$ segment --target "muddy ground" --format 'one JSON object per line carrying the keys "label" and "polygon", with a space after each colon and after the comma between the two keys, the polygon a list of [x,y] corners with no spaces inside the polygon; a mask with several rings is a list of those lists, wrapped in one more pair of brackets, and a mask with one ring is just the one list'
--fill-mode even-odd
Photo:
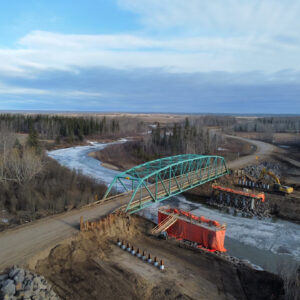
{"label": "muddy ground", "polygon": [[[282,281],[278,276],[264,271],[257,271],[245,265],[236,265],[214,254],[203,252],[198,252],[178,247],[178,243],[173,240],[160,240],[147,234],[154,224],[138,216],[122,216],[116,218],[114,222],[99,230],[92,232],[79,233],[71,242],[63,243],[53,248],[45,259],[37,261],[34,270],[43,275],[52,283],[55,291],[64,299],[184,299],[256,299],[282,299],[283,288]],[[116,246],[116,238],[122,238],[134,246],[146,251],[159,259],[163,259],[165,270],[161,271],[153,266],[122,250]]]}

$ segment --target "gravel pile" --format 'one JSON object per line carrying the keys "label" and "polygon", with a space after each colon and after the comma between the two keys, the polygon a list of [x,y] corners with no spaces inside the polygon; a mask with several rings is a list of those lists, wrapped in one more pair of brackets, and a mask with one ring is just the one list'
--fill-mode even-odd
{"label": "gravel pile", "polygon": [[256,205],[254,209],[248,208],[250,207],[245,207],[240,209],[236,207],[233,205],[228,205],[225,203],[219,203],[219,198],[215,198],[211,197],[207,202],[208,205],[213,206],[221,210],[222,212],[227,213],[234,216],[250,218],[253,217],[268,218],[272,215],[270,215],[270,210],[269,203],[263,202],[265,203],[262,203],[258,201],[256,201]]}
{"label": "gravel pile", "polygon": [[0,299],[11,300],[56,300],[60,299],[53,290],[50,284],[46,281],[44,277],[18,267],[14,266],[9,270],[6,273],[0,274]]}
{"label": "gravel pile", "polygon": [[261,172],[263,168],[264,168],[269,171],[273,172],[276,176],[280,178],[281,176],[281,168],[279,164],[277,163],[266,161],[264,161],[257,165],[254,165],[248,166],[242,169],[246,172],[245,173],[255,178],[259,178]]}

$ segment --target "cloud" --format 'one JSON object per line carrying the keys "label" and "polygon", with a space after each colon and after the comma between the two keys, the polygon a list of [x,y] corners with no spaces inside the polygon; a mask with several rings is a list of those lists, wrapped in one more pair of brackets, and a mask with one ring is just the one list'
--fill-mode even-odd
{"label": "cloud", "polygon": [[290,40],[282,37],[274,39],[269,38],[239,37],[202,37],[158,38],[124,34],[106,35],[72,35],[38,31],[34,31],[19,39],[17,49],[0,49],[0,72],[9,76],[33,76],[37,70],[57,70],[77,73],[77,69],[97,67],[125,70],[131,69],[160,68],[172,73],[190,72],[210,72],[215,71],[238,72],[261,71],[269,73],[279,71],[283,69],[300,69],[300,59],[299,55],[300,47],[295,41],[291,44]]}
{"label": "cloud", "polygon": [[17,87],[13,86],[3,85],[0,84],[0,95],[45,95],[49,94],[49,91],[40,89],[30,88],[25,88]]}
{"label": "cloud", "polygon": [[187,1],[181,0],[118,0],[118,3],[121,8],[132,11],[138,15],[142,23],[151,29],[155,29],[160,31],[172,28],[180,29],[184,29],[192,33],[207,35],[247,35],[251,34],[260,35],[271,35],[289,32],[299,34],[298,29],[300,26],[299,14],[300,10],[300,2],[297,0],[289,0],[285,1],[275,0],[253,0],[249,1],[243,0],[216,0],[212,1],[198,0],[191,0]]}
{"label": "cloud", "polygon": [[[2,84],[0,84],[0,95],[20,95],[41,96],[50,96],[74,99],[78,98],[82,99],[83,98],[87,99],[88,98],[98,98],[105,97],[109,96],[99,92],[92,92],[76,90],[70,89],[72,88],[71,86],[69,90],[61,89],[55,89],[55,87],[47,86],[48,89],[44,89],[31,87],[24,87],[24,83],[22,87],[17,86]],[[35,84],[31,82],[32,86],[33,85]]]}

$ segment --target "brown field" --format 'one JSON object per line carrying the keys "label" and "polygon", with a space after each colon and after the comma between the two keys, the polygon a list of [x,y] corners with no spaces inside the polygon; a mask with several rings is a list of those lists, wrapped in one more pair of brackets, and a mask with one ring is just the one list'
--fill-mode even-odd
{"label": "brown field", "polygon": [[[273,143],[276,144],[283,144],[300,143],[300,133],[273,133]],[[255,132],[236,132],[236,135],[241,137],[253,139],[262,139],[264,135],[263,133]]]}

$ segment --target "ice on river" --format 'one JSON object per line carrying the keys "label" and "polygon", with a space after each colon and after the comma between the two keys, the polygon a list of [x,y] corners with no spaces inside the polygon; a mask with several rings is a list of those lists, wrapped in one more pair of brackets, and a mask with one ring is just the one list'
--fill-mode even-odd
{"label": "ice on river", "polygon": [[[279,220],[275,222],[269,219],[251,219],[230,215],[194,202],[189,201],[183,196],[178,196],[145,209],[140,213],[156,222],[158,206],[169,204],[175,207],[190,211],[196,215],[202,215],[208,218],[217,220],[218,222],[227,224],[227,228],[226,235],[231,238],[239,241],[244,244],[249,245],[265,250],[269,250],[277,254],[289,254],[300,261],[300,225],[295,224],[287,221]],[[48,152],[48,155],[58,161],[59,163],[72,169],[80,170],[81,172],[107,184],[111,183],[115,175],[120,172],[112,170],[103,167],[99,161],[87,155],[90,152],[103,149],[108,144],[92,143],[88,146],[81,146],[57,150]]]}
{"label": "ice on river", "polygon": [[92,177],[98,180],[104,182],[107,186],[111,183],[113,179],[119,172],[114,170],[108,169],[103,167],[99,161],[87,155],[91,152],[100,150],[106,147],[109,144],[104,144],[91,142],[89,146],[80,146],[50,151],[47,153],[50,157],[56,160],[62,165],[67,167],[73,169],[80,171],[84,174]]}

